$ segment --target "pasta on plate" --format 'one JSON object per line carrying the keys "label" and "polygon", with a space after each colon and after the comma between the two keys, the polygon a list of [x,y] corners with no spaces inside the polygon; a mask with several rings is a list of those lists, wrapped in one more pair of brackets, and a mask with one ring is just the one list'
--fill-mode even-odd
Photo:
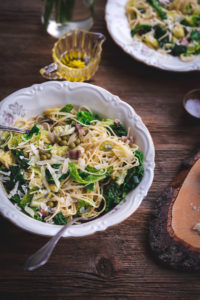
{"label": "pasta on plate", "polygon": [[143,155],[139,148],[119,120],[102,119],[87,107],[75,107],[70,103],[61,108],[53,108],[45,110],[43,114],[26,120],[22,119],[16,121],[15,126],[30,129],[29,134],[12,133],[5,131],[0,135],[0,179],[11,201],[21,210],[36,220],[54,224],[64,225],[75,217],[80,216],[87,218],[109,211],[123,199],[127,193],[136,187],[143,178]]}
{"label": "pasta on plate", "polygon": [[126,5],[126,12],[131,32],[132,37],[139,39],[148,46],[165,54],[168,54],[179,57],[182,61],[190,61],[194,59],[196,55],[200,55],[200,0],[176,0],[172,1],[168,0],[129,0]]}

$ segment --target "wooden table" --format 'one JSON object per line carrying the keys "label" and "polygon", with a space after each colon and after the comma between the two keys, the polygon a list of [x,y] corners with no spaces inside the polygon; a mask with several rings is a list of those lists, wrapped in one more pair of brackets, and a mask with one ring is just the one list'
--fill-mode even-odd
{"label": "wooden table", "polygon": [[[100,67],[91,83],[102,87],[117,95],[134,107],[150,131],[154,141],[156,150],[156,165],[154,182],[148,194],[135,214],[121,224],[90,236],[83,238],[73,238],[61,240],[48,264],[40,269],[31,273],[23,271],[23,265],[26,258],[46,242],[47,238],[33,235],[16,227],[0,216],[0,299],[28,300],[35,299],[114,299],[145,299],[149,297],[156,299],[200,299],[200,283],[198,274],[187,274],[165,269],[156,264],[149,253],[148,238],[148,225],[156,199],[164,188],[168,185],[176,173],[181,162],[199,142],[200,123],[191,122],[185,115],[182,106],[182,97],[188,90],[199,87],[199,73],[179,74],[161,71],[144,65],[136,61],[123,52],[112,40],[107,31],[104,16],[105,0],[96,0],[94,31],[99,31],[105,34],[107,39],[103,47],[103,55]],[[44,81],[38,72],[41,67],[51,62],[51,49],[55,40],[45,33],[40,21],[41,11],[41,0],[30,1],[22,0],[15,1],[9,0],[1,0],[0,6],[0,99],[19,89]]]}

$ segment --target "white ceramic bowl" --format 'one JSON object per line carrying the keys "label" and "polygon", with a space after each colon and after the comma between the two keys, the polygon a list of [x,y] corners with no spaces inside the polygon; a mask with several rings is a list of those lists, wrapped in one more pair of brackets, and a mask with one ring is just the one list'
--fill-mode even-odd
{"label": "white ceramic bowl", "polygon": [[200,55],[196,56],[196,57],[193,61],[187,62],[182,61],[177,57],[171,56],[173,55],[163,54],[155,50],[150,48],[140,41],[135,38],[134,39],[131,37],[130,30],[126,14],[125,6],[128,0],[108,0],[106,5],[105,16],[106,21],[108,30],[111,36],[116,43],[127,53],[134,58],[148,65],[156,67],[164,70],[180,72],[185,72],[189,71],[200,70]]}
{"label": "white ceramic bowl", "polygon": [[[84,224],[72,226],[64,233],[64,237],[73,236],[83,236],[91,234],[97,231],[105,230],[108,227],[119,223],[131,215],[139,206],[141,202],[146,195],[152,183],[154,170],[154,146],[149,132],[143,123],[141,119],[135,112],[132,107],[107,91],[100,87],[84,83],[60,82],[52,81],[40,84],[36,84],[30,87],[22,89],[6,97],[0,104],[0,124],[12,125],[15,120],[22,117],[28,117],[42,113],[46,108],[62,106],[67,103],[72,103],[76,105],[87,105],[94,111],[101,115],[115,119],[120,119],[126,127],[130,127],[133,134],[136,138],[136,142],[140,147],[144,155],[144,176],[141,182],[136,189],[129,193],[125,199],[110,212],[94,220]],[[55,235],[61,226],[43,223],[33,219],[17,209],[6,196],[2,186],[0,186],[0,211],[2,215],[18,226],[33,233],[49,236]]]}

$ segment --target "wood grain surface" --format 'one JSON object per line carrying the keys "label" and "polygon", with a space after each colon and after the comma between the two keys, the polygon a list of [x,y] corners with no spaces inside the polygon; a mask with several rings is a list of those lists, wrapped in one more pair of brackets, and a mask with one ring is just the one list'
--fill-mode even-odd
{"label": "wood grain surface", "polygon": [[[148,238],[148,225],[155,204],[155,200],[168,185],[178,171],[180,163],[193,149],[199,142],[200,123],[191,121],[185,114],[182,105],[182,97],[188,90],[199,87],[200,78],[197,72],[181,74],[166,72],[154,69],[136,61],[123,52],[112,40],[107,31],[104,18],[105,0],[95,0],[95,23],[92,30],[104,33],[107,39],[103,47],[103,55],[99,69],[91,82],[104,88],[117,95],[132,106],[141,117],[150,131],[155,144],[156,152],[156,165],[154,182],[148,194],[135,214],[121,224],[90,236],[82,238],[70,238],[61,240],[48,264],[40,269],[31,273],[23,271],[23,265],[26,258],[46,242],[46,238],[30,234],[16,227],[0,216],[0,300],[15,299],[55,299],[116,299],[200,299],[200,287],[199,274],[192,273],[188,274],[165,269],[155,263],[149,253]],[[41,67],[51,62],[51,49],[55,40],[46,34],[41,22],[41,0],[25,0],[0,0],[0,99],[19,89],[44,81],[38,72]]]}

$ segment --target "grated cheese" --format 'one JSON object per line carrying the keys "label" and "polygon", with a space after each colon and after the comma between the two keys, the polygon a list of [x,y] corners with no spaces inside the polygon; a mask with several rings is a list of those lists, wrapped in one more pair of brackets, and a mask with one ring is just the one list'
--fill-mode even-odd
{"label": "grated cheese", "polygon": [[19,180],[18,183],[17,181],[14,187],[10,192],[9,194],[9,198],[15,195],[17,192],[19,184]]}
{"label": "grated cheese", "polygon": [[55,183],[58,189],[60,188],[60,182],[57,177],[53,169],[49,164],[50,163],[47,163],[47,167],[52,176]]}

